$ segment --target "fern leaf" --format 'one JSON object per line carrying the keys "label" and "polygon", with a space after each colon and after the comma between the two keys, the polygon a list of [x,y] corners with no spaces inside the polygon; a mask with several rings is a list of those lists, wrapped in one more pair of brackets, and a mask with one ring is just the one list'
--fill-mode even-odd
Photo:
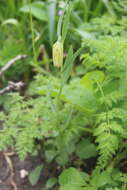
{"label": "fern leaf", "polygon": [[[101,167],[105,167],[106,166],[108,162],[116,152],[118,150],[118,146],[119,142],[117,135],[113,134],[111,130],[111,129],[113,125],[114,124],[108,124],[105,122],[98,126],[95,130],[95,136],[97,136],[96,141],[98,143],[98,147],[100,154],[99,161],[98,159],[99,164]],[[121,132],[121,127],[120,130]]]}

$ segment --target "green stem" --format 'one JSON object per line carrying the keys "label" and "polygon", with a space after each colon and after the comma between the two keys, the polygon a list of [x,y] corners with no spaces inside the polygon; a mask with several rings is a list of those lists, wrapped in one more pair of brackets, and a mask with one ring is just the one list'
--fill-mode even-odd
{"label": "green stem", "polygon": [[73,114],[73,110],[74,110],[73,106],[71,106],[69,115],[68,116],[67,120],[65,124],[65,128],[67,128],[69,125]]}
{"label": "green stem", "polygon": [[89,133],[93,134],[93,130],[85,127],[83,128],[81,128],[81,130]]}
{"label": "green stem", "polygon": [[[106,118],[107,122],[107,125],[109,125],[109,121],[108,112],[109,112],[108,107],[104,101],[104,103],[106,110],[106,114],[107,112],[106,116],[107,120]],[[98,87],[100,91],[103,98],[105,98],[105,96],[102,88],[100,84],[97,82]]]}
{"label": "green stem", "polygon": [[66,0],[66,4],[62,14],[59,19],[57,30],[58,41],[61,41],[62,34],[61,36],[62,26],[63,20],[66,9],[67,5],[69,1],[70,0]]}
{"label": "green stem", "polygon": [[29,3],[30,7],[29,5],[30,13],[29,15],[30,19],[30,26],[32,37],[32,43],[33,53],[34,59],[34,63],[37,63],[36,52],[35,44],[34,35],[34,30],[33,19],[31,9],[31,0],[29,0]]}
{"label": "green stem", "polygon": [[115,158],[114,158],[109,166],[110,167],[114,168],[117,164],[119,164],[120,161],[125,158],[125,157],[127,153],[127,151],[125,149],[124,151],[120,153],[120,151],[118,152]]}

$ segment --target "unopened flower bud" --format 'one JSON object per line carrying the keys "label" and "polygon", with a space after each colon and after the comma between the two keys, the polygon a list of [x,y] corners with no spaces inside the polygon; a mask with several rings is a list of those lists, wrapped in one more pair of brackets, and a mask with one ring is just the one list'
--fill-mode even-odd
{"label": "unopened flower bud", "polygon": [[53,53],[52,51],[53,57],[53,62],[54,66],[59,67],[61,67],[63,63],[63,43],[59,41],[57,41],[53,46],[53,51],[52,49]]}

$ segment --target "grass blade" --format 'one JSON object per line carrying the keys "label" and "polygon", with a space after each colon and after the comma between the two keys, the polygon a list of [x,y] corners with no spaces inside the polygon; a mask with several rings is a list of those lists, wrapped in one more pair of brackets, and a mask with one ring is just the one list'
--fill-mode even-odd
{"label": "grass blade", "polygon": [[47,8],[48,22],[48,28],[49,38],[50,44],[52,47],[52,45],[54,41],[55,26],[55,22],[56,10],[56,0],[51,0],[53,1],[48,1]]}
{"label": "grass blade", "polygon": [[66,14],[64,18],[62,30],[62,42],[64,43],[68,30],[69,26],[70,16],[72,9],[71,5],[69,5],[67,9],[68,9]]}
{"label": "grass blade", "polygon": [[73,50],[72,47],[70,47],[67,58],[66,58],[64,66],[62,72],[62,86],[66,83],[69,77],[73,67],[75,59],[76,59],[78,55],[82,52],[83,48],[84,47],[81,48],[73,54]]}

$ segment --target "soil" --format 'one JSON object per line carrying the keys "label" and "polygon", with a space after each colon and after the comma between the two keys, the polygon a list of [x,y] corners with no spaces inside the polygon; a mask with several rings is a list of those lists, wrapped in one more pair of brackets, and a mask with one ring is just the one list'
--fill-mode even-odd
{"label": "soil", "polygon": [[[60,167],[54,162],[49,164],[44,161],[40,155],[40,157],[38,156],[35,157],[29,156],[23,161],[21,161],[18,157],[15,152],[9,150],[6,152],[0,152],[0,190],[44,190],[45,185],[48,179],[52,177],[58,177],[61,171]],[[43,164],[44,167],[43,168],[38,182],[36,185],[32,186],[29,181],[28,176],[28,175],[26,177],[22,178],[21,175],[21,171],[25,170],[29,175],[31,172],[31,171],[41,164]],[[82,171],[87,171],[90,175],[92,171],[95,166],[96,162],[96,159],[94,158],[89,159],[77,164],[77,160],[79,160],[75,157],[74,156],[71,162],[72,163],[73,163],[72,167],[76,167],[78,166],[81,170]],[[53,190],[57,190],[58,188],[57,184],[56,186],[51,189]]]}
{"label": "soil", "polygon": [[[33,186],[30,183],[27,176],[24,178],[21,177],[21,173],[19,173],[23,170],[27,171],[29,173],[34,169],[41,164],[43,164],[44,166],[42,159],[41,159],[38,157],[27,157],[24,161],[20,161],[17,155],[10,152],[0,152],[0,190],[43,190],[45,183],[50,176],[51,178],[51,174],[54,175],[55,175],[56,169],[51,166],[51,168],[49,169],[45,164],[43,171],[37,184]],[[50,171],[48,170],[52,170]]]}

